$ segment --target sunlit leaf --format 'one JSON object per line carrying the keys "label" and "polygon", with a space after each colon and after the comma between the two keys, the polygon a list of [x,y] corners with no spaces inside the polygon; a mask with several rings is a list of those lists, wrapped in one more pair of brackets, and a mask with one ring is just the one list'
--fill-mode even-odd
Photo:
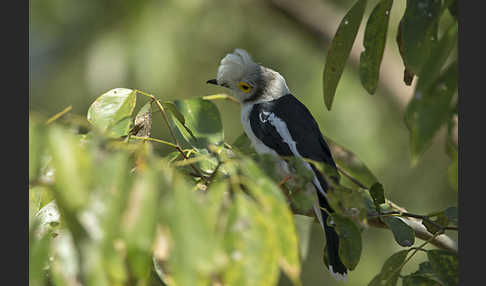
{"label": "sunlit leaf", "polygon": [[[200,149],[207,148],[208,144],[219,145],[223,143],[223,133],[222,124],[219,111],[214,103],[210,101],[202,99],[201,97],[192,98],[183,100],[175,100],[174,103],[177,109],[184,118],[184,125],[178,120],[172,121],[172,125],[177,129],[177,136],[181,139],[182,143],[187,141],[186,147],[191,146]],[[191,130],[190,134],[187,129]]]}
{"label": "sunlit leaf", "polygon": [[123,88],[115,88],[99,96],[91,105],[88,110],[87,117],[88,121],[100,130],[107,133],[108,136],[113,137],[127,136],[132,126],[132,116],[136,103],[136,93],[134,90]]}
{"label": "sunlit leaf", "polygon": [[345,64],[349,56],[359,28],[362,20],[367,1],[365,0],[358,0],[346,14],[342,20],[328,50],[323,75],[323,91],[325,104],[328,110],[331,110],[337,86],[344,69]]}
{"label": "sunlit leaf", "polygon": [[164,223],[168,225],[172,247],[169,253],[169,259],[171,276],[178,285],[206,285],[211,276],[216,273],[225,265],[227,258],[222,249],[222,243],[221,238],[217,236],[214,230],[217,216],[217,205],[220,193],[217,191],[225,191],[214,186],[210,190],[218,193],[211,193],[210,197],[204,197],[204,194],[198,191],[194,191],[191,185],[179,174],[166,168],[164,172],[173,174],[164,180],[167,187],[171,191],[165,195],[162,206],[159,206]]}
{"label": "sunlit leaf", "polygon": [[298,236],[299,246],[299,250],[301,261],[305,261],[308,253],[312,228],[312,224],[314,223],[314,218],[312,217],[301,215],[294,215],[294,219]]}
{"label": "sunlit leaf", "polygon": [[391,216],[384,216],[380,218],[387,226],[392,232],[394,236],[396,242],[400,245],[404,247],[412,246],[415,241],[415,233],[413,229],[401,219],[397,217]]}
{"label": "sunlit leaf", "polygon": [[229,254],[231,259],[230,263],[231,265],[224,273],[223,279],[226,285],[238,285],[259,286],[274,285],[277,281],[279,272],[278,268],[279,250],[277,245],[278,239],[273,231],[269,231],[272,227],[265,215],[254,202],[247,198],[240,192],[235,195],[233,206],[231,210],[228,226],[225,236],[225,242],[226,250]]}
{"label": "sunlit leaf", "polygon": [[457,255],[453,253],[445,250],[436,249],[427,251],[427,255],[431,265],[437,274],[438,278],[442,281],[445,286],[453,286],[458,285],[458,280],[459,276],[458,269],[458,259]]}
{"label": "sunlit leaf", "polygon": [[386,42],[390,11],[394,0],[381,0],[375,7],[372,12],[367,21],[363,43],[364,49],[360,57],[360,75],[361,83],[370,94],[374,94],[378,84],[381,61],[382,61],[384,51]]}
{"label": "sunlit leaf", "polygon": [[410,132],[410,139],[412,158],[412,163],[416,163],[420,157],[430,144],[434,136],[439,129],[446,121],[450,114],[450,105],[452,97],[457,91],[457,86],[458,82],[457,77],[458,73],[457,62],[450,64],[440,77],[432,84],[429,89],[423,92],[417,92],[407,107],[405,118],[405,122]]}
{"label": "sunlit leaf", "polygon": [[386,260],[382,268],[380,273],[374,277],[372,281],[367,286],[393,286],[397,283],[400,273],[402,265],[406,258],[409,250],[403,250],[395,253]]}
{"label": "sunlit leaf", "polygon": [[29,181],[33,180],[38,177],[40,170],[41,166],[41,162],[42,152],[45,145],[45,130],[44,126],[33,119],[29,117]]}
{"label": "sunlit leaf", "polygon": [[276,237],[278,238],[276,242],[279,263],[285,273],[297,284],[300,273],[300,267],[298,239],[292,214],[281,191],[252,161],[245,159],[242,163],[242,171],[252,183],[247,183],[251,194],[254,195],[261,205],[261,208],[265,215],[268,224],[272,227]]}
{"label": "sunlit leaf", "polygon": [[29,285],[36,286],[42,286],[47,277],[46,268],[48,265],[49,246],[51,238],[50,235],[44,235],[39,238],[35,235],[30,239],[29,250]]}
{"label": "sunlit leaf", "polygon": [[144,171],[137,174],[134,180],[133,186],[128,195],[128,202],[121,220],[123,235],[126,241],[127,254],[131,268],[137,278],[143,278],[149,275],[152,263],[152,254],[151,249],[155,237],[156,225],[158,219],[160,191],[159,175],[151,164],[151,168],[146,168]]}
{"label": "sunlit leaf", "polygon": [[357,225],[351,219],[333,212],[332,219],[335,224],[335,229],[339,236],[339,249],[338,253],[343,263],[348,269],[353,270],[357,265],[361,257],[362,245],[361,233]]}

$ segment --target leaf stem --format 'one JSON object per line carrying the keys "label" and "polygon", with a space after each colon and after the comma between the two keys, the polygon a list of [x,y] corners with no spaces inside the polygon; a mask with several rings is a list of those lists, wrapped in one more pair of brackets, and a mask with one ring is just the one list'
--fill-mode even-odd
{"label": "leaf stem", "polygon": [[51,124],[51,123],[59,118],[68,112],[72,109],[72,105],[70,105],[64,109],[60,112],[54,115],[48,119],[45,123],[47,125]]}

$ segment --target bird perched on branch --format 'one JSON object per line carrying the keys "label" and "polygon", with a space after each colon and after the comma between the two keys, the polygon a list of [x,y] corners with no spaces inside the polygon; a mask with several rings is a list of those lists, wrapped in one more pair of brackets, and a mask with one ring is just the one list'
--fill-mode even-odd
{"label": "bird perched on branch", "polygon": [[[283,157],[294,156],[324,163],[336,170],[336,166],[328,146],[315,120],[308,109],[295,97],[291,93],[282,75],[271,69],[255,63],[247,52],[241,49],[235,49],[234,53],[229,53],[222,59],[218,68],[217,77],[206,82],[224,87],[233,91],[236,97],[241,103],[241,120],[244,130],[258,153],[268,153]],[[334,213],[328,202],[326,193],[332,189],[331,185],[312,163],[305,162],[306,167],[313,172],[313,179],[312,183],[316,191],[318,199],[313,207],[315,213],[325,233],[327,244],[329,270],[333,277],[339,280],[347,280],[347,269],[338,255],[339,238],[331,222],[327,221],[328,213]]]}

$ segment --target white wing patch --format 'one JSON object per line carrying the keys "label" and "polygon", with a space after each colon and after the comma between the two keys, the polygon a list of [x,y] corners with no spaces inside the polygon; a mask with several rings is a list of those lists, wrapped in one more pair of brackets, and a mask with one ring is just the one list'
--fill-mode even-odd
{"label": "white wing patch", "polygon": [[[298,142],[295,142],[291,136],[286,123],[278,117],[273,113],[269,112],[264,112],[269,115],[265,118],[265,123],[267,121],[274,126],[276,130],[282,138],[284,142],[288,145],[293,154],[298,157],[303,158],[298,151],[296,146]],[[304,162],[305,167],[313,172],[314,176],[313,178],[313,182],[317,187],[321,194],[327,199],[327,196],[322,187],[317,177],[309,163]],[[263,123],[262,116],[263,111],[259,116]]]}

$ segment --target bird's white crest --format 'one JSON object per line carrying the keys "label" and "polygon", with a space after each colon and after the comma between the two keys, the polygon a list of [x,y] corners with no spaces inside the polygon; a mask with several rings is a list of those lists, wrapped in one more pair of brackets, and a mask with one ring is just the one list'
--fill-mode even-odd
{"label": "bird's white crest", "polygon": [[227,82],[231,82],[236,81],[240,79],[252,69],[255,69],[256,66],[258,66],[252,59],[248,52],[242,49],[237,48],[234,52],[226,55],[221,61],[218,69],[217,78],[217,83]]}

